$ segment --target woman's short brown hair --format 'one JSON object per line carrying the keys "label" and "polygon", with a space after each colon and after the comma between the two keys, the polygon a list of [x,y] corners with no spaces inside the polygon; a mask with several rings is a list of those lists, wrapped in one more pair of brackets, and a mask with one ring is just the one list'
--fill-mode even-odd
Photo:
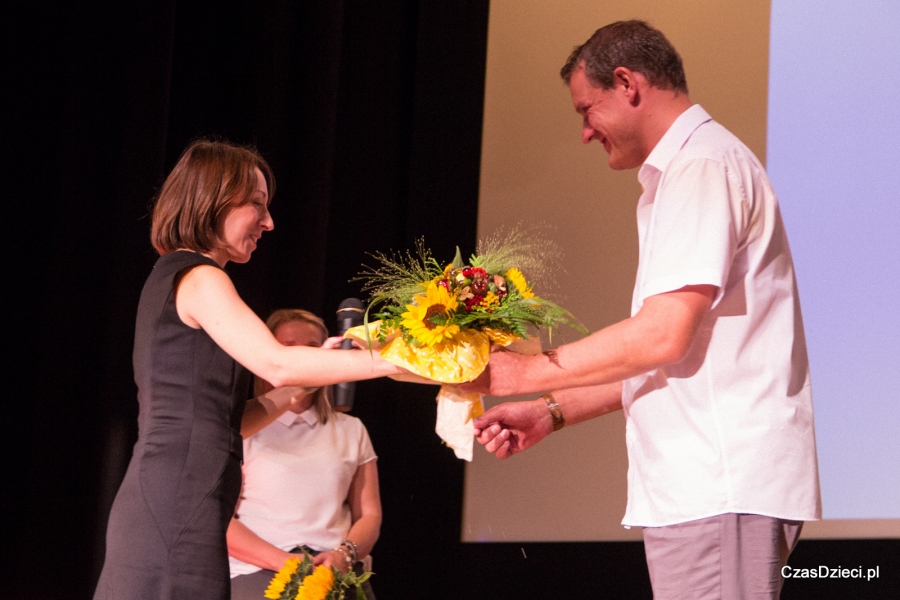
{"label": "woman's short brown hair", "polygon": [[[266,321],[267,328],[274,334],[280,325],[290,322],[302,322],[311,324],[319,330],[324,340],[328,337],[329,333],[324,321],[319,317],[308,311],[300,309],[280,309],[273,312]],[[331,402],[332,386],[325,386],[316,390],[313,403],[320,421],[324,424],[332,414],[334,410]],[[258,376],[255,380],[254,396],[259,396],[265,393],[268,389],[263,381]]]}
{"label": "woman's short brown hair", "polygon": [[255,149],[235,145],[228,142],[203,139],[193,142],[187,147],[164,183],[152,210],[151,243],[160,255],[180,249],[188,249],[203,253],[219,248],[220,221],[228,206],[244,204],[256,190],[257,180],[255,169],[260,169],[267,183],[269,198],[274,197],[275,181],[270,166]]}

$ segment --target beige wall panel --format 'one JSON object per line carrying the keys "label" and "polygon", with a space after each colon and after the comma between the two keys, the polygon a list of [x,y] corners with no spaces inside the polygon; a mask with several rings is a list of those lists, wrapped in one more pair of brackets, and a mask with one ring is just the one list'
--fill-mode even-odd
{"label": "beige wall panel", "polygon": [[[633,18],[646,19],[665,33],[682,54],[693,101],[698,102],[764,159],[767,91],[769,1],[657,0],[614,2],[579,0],[492,0],[490,8],[479,217],[479,238],[518,221],[546,226],[563,250],[566,269],[551,295],[594,331],[628,316],[637,258],[637,241],[634,211],[640,191],[635,171],[610,171],[602,145],[580,143],[580,119],[572,108],[569,92],[557,74],[571,50],[607,22]],[[627,459],[625,453],[623,416],[618,413],[559,432],[527,452],[502,462],[479,449],[467,470],[462,540],[471,541],[639,540],[640,530],[626,530],[619,524],[625,508]],[[562,341],[575,339],[570,331]]]}

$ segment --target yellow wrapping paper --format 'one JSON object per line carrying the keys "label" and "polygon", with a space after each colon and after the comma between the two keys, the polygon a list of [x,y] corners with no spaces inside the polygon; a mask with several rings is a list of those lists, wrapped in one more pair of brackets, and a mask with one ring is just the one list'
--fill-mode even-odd
{"label": "yellow wrapping paper", "polygon": [[[517,341],[525,341],[518,336],[500,331],[487,329],[483,331],[468,329],[460,331],[450,341],[430,346],[406,345],[397,332],[393,332],[386,336],[386,342],[382,347],[376,339],[381,323],[376,321],[368,324],[369,334],[373,349],[377,350],[385,360],[435,382],[457,384],[474,380],[481,374],[489,360],[491,342],[504,346],[509,346]],[[355,341],[363,348],[368,348],[365,326],[359,326],[348,329],[344,336]]]}
{"label": "yellow wrapping paper", "polygon": [[[378,343],[377,337],[381,322],[377,321],[368,324],[369,334],[373,350],[377,350],[384,359],[409,371],[417,377],[398,377],[399,380],[426,383],[443,383],[436,399],[438,404],[436,431],[443,441],[453,449],[457,457],[468,461],[472,460],[474,436],[473,419],[484,412],[481,394],[460,392],[455,385],[476,379],[489,363],[491,342],[525,354],[536,354],[540,352],[540,342],[536,336],[526,340],[513,334],[491,329],[480,331],[470,329],[461,331],[450,341],[430,347],[424,346],[406,345],[397,331],[387,335],[383,347]],[[370,348],[366,336],[366,326],[357,326],[348,330],[343,337],[356,341],[362,348]]]}

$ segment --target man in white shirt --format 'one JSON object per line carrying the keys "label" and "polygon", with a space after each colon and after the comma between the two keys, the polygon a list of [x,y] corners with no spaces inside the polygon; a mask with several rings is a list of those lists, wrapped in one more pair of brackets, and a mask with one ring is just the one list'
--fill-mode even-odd
{"label": "man in white shirt", "polygon": [[466,390],[507,396],[554,389],[537,401],[501,404],[475,421],[479,441],[502,459],[526,449],[557,429],[623,408],[626,415],[626,441],[629,459],[628,502],[623,525],[642,526],[654,597],[726,598],[779,597],[782,569],[805,521],[819,519],[821,513],[808,363],[792,260],[776,197],[762,166],[748,148],[689,99],[680,57],[665,37],[644,22],[628,20],[603,27],[571,55],[561,74],[570,89],[575,109],[583,118],[583,142],[598,141],[606,148],[612,169],[637,169],[643,191],[637,206],[640,255],[630,318],[545,354],[532,357],[495,351],[486,372]]}

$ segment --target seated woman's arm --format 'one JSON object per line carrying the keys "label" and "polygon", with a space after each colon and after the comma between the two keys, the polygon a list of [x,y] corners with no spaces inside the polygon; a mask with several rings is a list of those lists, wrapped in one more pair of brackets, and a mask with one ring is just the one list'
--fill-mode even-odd
{"label": "seated woman's arm", "polygon": [[241,425],[240,433],[245,439],[264,428],[286,411],[297,398],[310,394],[307,388],[297,387],[284,387],[270,390],[262,395],[247,401]]}
{"label": "seated woman's arm", "polygon": [[246,563],[274,571],[281,569],[287,559],[297,556],[280,549],[261,538],[243,524],[233,516],[226,533],[228,551],[229,555]]}
{"label": "seated woman's arm", "polygon": [[[371,552],[380,534],[382,516],[377,467],[377,461],[373,460],[360,465],[357,469],[350,487],[347,499],[351,507],[352,525],[346,537],[357,545],[358,559],[362,559]],[[330,552],[324,552],[316,556],[314,560],[314,564],[326,564],[346,571],[344,557],[337,549]]]}
{"label": "seated woman's arm", "polygon": [[[268,382],[263,381],[261,389],[268,390],[263,394],[247,401],[241,425],[241,434],[245,439],[263,429],[287,410],[303,403],[310,395],[315,393],[319,388],[292,387],[272,388]],[[326,339],[319,347],[325,349],[336,349],[341,347],[342,338],[338,336]]]}

